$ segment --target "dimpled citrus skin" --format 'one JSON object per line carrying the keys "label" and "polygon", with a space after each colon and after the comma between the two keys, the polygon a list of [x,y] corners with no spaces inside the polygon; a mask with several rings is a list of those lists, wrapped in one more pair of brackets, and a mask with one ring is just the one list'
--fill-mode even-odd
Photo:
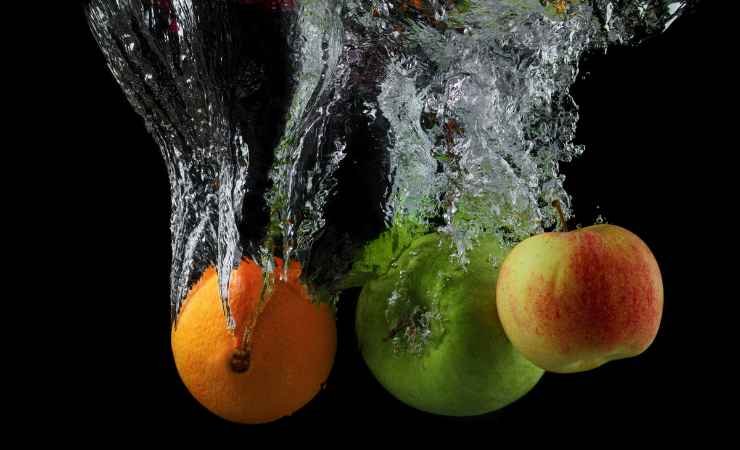
{"label": "dimpled citrus skin", "polygon": [[[261,267],[251,261],[243,261],[237,270],[233,272],[230,287],[230,306],[237,326],[233,335],[227,329],[218,291],[218,278],[214,269],[208,269],[190,292],[171,335],[172,348],[177,369],[183,382],[194,397],[210,411],[230,421],[248,424],[269,422],[291,414],[305,405],[318,393],[331,370],[336,350],[336,327],[334,313],[328,305],[311,303],[306,288],[299,282],[300,268],[297,263],[291,264],[287,282],[276,279],[272,295],[258,319],[252,338],[250,365],[246,372],[236,374],[231,367],[231,358],[255,312],[259,299],[262,277]],[[282,270],[282,262],[278,260],[276,271]]]}

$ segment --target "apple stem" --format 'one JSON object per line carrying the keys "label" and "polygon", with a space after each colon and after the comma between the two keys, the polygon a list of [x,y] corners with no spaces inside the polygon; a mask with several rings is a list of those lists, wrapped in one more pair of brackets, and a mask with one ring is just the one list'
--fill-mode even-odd
{"label": "apple stem", "polygon": [[566,219],[562,208],[561,203],[558,199],[557,199],[552,202],[552,206],[556,209],[557,212],[560,220],[561,230],[563,232],[567,232],[569,231]]}

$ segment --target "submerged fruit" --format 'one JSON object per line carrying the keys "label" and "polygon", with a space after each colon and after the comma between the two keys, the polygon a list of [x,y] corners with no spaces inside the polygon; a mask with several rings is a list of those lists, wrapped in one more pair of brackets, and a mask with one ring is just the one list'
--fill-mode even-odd
{"label": "submerged fruit", "polygon": [[236,326],[233,334],[226,329],[218,288],[218,278],[214,269],[209,269],[191,291],[183,306],[178,322],[171,335],[172,348],[178,372],[191,394],[210,411],[228,420],[248,424],[268,422],[293,413],[311,400],[319,391],[331,370],[336,348],[336,326],[333,312],[327,304],[312,304],[306,289],[299,280],[300,266],[296,263],[291,264],[286,281],[281,281],[282,261],[278,260],[272,292],[261,301],[262,269],[252,261],[245,261],[232,273],[229,302]]}
{"label": "submerged fruit", "polygon": [[528,361],[515,350],[505,335],[497,314],[495,295],[498,262],[503,261],[504,249],[492,240],[479,243],[468,255],[470,262],[466,271],[453,257],[449,238],[435,233],[418,238],[406,249],[384,275],[367,282],[361,293],[357,309],[356,329],[363,357],[378,381],[398,399],[418,409],[442,415],[463,416],[483,414],[503,407],[523,396],[537,383],[544,372]]}
{"label": "submerged fruit", "polygon": [[661,274],[655,258],[645,243],[626,229],[612,225],[596,225],[569,232],[544,233],[525,240],[512,250],[502,266],[497,289],[498,311],[506,333],[518,350],[538,366],[550,371],[563,373],[578,372],[593,369],[611,360],[635,356],[646,350],[656,336],[662,315],[663,293]]}

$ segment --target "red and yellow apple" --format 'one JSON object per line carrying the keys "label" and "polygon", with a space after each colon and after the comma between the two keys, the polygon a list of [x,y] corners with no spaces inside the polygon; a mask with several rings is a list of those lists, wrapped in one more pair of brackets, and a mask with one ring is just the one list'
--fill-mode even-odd
{"label": "red and yellow apple", "polygon": [[501,267],[496,289],[497,310],[505,332],[516,349],[537,366],[552,372],[569,373],[593,369],[609,361],[638,355],[648,348],[657,334],[663,307],[663,289],[660,271],[655,258],[645,243],[632,232],[614,225],[596,225],[573,231],[544,233],[521,242],[508,255]]}

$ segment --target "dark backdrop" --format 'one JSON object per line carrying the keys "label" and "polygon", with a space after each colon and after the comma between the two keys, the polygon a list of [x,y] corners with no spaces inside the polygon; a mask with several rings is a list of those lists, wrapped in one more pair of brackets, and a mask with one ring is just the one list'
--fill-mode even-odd
{"label": "dark backdrop", "polygon": [[[724,126],[730,86],[725,84],[730,44],[718,20],[723,13],[715,2],[704,2],[692,13],[679,19],[668,32],[637,48],[613,48],[608,55],[590,54],[582,65],[583,76],[572,90],[582,109],[577,141],[588,146],[583,156],[565,167],[568,188],[575,200],[576,223],[590,225],[598,214],[639,234],[655,253],[664,275],[666,312],[655,344],[641,357],[611,363],[593,372],[571,375],[547,374],[528,396],[498,412],[475,418],[446,418],[415,411],[392,398],[373,378],[360,357],[353,331],[355,291],[346,292],[338,312],[339,342],[335,365],[325,390],[304,409],[276,423],[254,427],[234,425],[213,416],[192,399],[176,374],[169,346],[169,185],[161,155],[105,66],[105,61],[89,32],[81,10],[75,10],[60,35],[47,48],[46,58],[57,67],[44,88],[58,96],[39,112],[55,126],[51,162],[65,165],[46,194],[46,237],[62,244],[72,273],[61,290],[85,318],[66,326],[83,364],[66,368],[91,402],[84,410],[100,424],[126,431],[111,436],[131,436],[146,428],[173,436],[210,435],[240,438],[247,446],[251,437],[332,436],[352,428],[360,438],[402,429],[411,438],[455,431],[481,430],[492,437],[513,430],[524,440],[538,436],[551,436],[564,444],[589,434],[604,442],[619,436],[636,439],[646,433],[661,437],[696,433],[719,426],[723,386],[733,384],[723,361],[712,353],[717,346],[711,334],[717,310],[737,297],[717,283],[720,262],[717,247],[728,245],[713,238],[727,232],[735,220],[724,214],[732,208],[722,200],[732,181],[720,175],[735,145],[729,136],[733,130]],[[65,404],[79,408],[79,396],[72,396]]]}

